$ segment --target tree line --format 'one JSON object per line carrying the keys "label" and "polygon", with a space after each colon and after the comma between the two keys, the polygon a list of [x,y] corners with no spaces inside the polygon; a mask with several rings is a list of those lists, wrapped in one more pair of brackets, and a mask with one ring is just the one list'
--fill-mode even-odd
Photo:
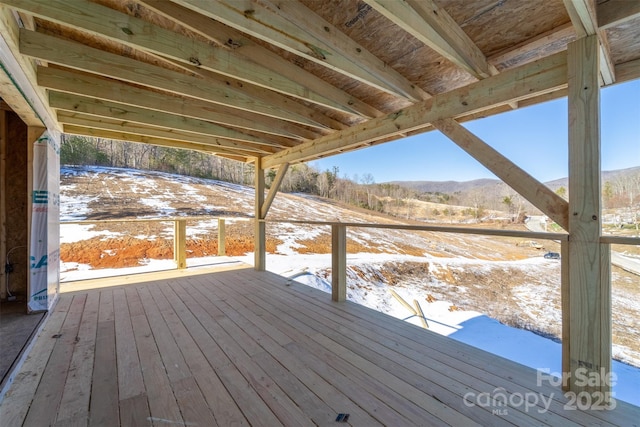
{"label": "tree line", "polygon": [[[413,219],[434,219],[456,221],[480,221],[491,211],[500,211],[513,221],[522,221],[525,215],[538,213],[533,206],[504,183],[449,194],[420,192],[392,183],[376,183],[372,174],[368,173],[361,176],[340,176],[338,167],[322,171],[310,164],[293,164],[288,170],[281,185],[280,191],[291,193],[304,193],[331,199],[362,208]],[[197,151],[164,147],[99,138],[92,138],[63,134],[60,154],[61,164],[74,165],[91,165],[151,170],[217,180],[245,185],[253,185],[255,169],[253,165]],[[602,192],[604,208],[625,208],[635,224],[640,223],[640,170],[634,174],[626,175],[604,182]],[[265,179],[268,188],[276,176],[276,170],[267,170]],[[419,202],[429,202],[447,206],[434,206],[430,210],[417,206]],[[568,198],[567,190],[561,186],[556,192],[562,197]]]}

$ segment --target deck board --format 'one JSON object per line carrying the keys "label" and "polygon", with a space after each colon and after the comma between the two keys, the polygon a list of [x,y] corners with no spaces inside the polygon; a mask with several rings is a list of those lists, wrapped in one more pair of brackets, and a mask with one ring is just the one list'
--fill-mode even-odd
{"label": "deck board", "polygon": [[[341,323],[324,316],[322,312],[316,312],[311,316],[305,315],[312,307],[297,300],[300,312],[295,314],[295,318],[304,321],[306,326],[313,329],[306,331],[314,340],[319,342],[321,348],[329,348],[337,343],[343,343],[339,350],[332,350],[341,357],[356,360],[353,365],[361,369],[367,369],[367,373],[373,378],[386,378],[385,384],[390,388],[399,387],[401,395],[406,396],[437,414],[439,407],[444,407],[446,412],[441,414],[443,419],[451,420],[450,408],[442,403],[452,404],[461,401],[466,393],[472,390],[478,392],[492,386],[488,383],[476,384],[474,389],[469,385],[468,376],[458,383],[449,380],[447,375],[431,368],[431,361],[425,365],[415,361],[377,342],[380,338],[375,339],[379,329],[367,331],[363,328],[351,330],[345,326],[348,322]],[[493,426],[502,422],[489,412],[473,411],[476,420],[490,420]],[[517,418],[518,425],[539,425],[527,414],[516,413],[510,418]],[[260,301],[272,301],[278,305],[279,299],[256,290],[257,294],[252,297]],[[415,371],[408,373],[402,381],[397,382],[396,377],[403,377],[398,371],[404,371],[405,366],[413,366]],[[430,401],[423,398],[418,401],[422,393],[417,388],[427,390],[433,394]],[[419,381],[425,372],[430,372],[426,377],[433,380]],[[279,304],[274,311],[283,311],[286,305]],[[417,360],[424,359],[419,352],[413,355]],[[458,390],[458,395],[448,396],[452,390]],[[462,406],[459,411],[469,413],[466,406]],[[361,337],[368,331],[370,338]],[[468,422],[468,420],[460,419],[456,423]],[[435,368],[446,369],[443,365]],[[367,359],[375,360],[374,364]],[[406,387],[413,384],[413,388]],[[396,344],[396,340],[390,342]],[[437,400],[435,405],[433,399]],[[352,351],[346,348],[351,347]]]}
{"label": "deck board", "polygon": [[[638,425],[640,409],[619,401],[614,411],[567,411],[563,407],[567,401],[560,389],[548,384],[536,385],[536,371],[355,304],[331,302],[330,295],[271,274],[247,269],[163,279],[61,294],[59,303],[42,330],[23,368],[31,372],[35,360],[44,368],[31,379],[14,383],[0,406],[0,414],[14,425],[110,425],[134,426],[195,425],[219,426],[266,425],[334,425],[337,413],[349,413],[351,426],[480,425],[510,426],[545,425]],[[492,392],[498,388],[509,394],[542,393],[551,398],[550,411],[513,405],[498,415],[495,407],[465,406],[463,397],[468,393]]]}
{"label": "deck board", "polygon": [[[47,339],[43,338],[36,340],[21,369],[17,374],[12,387],[8,390],[0,406],[0,420],[10,426],[19,426],[25,418],[31,401],[32,401],[44,371],[42,367],[46,365],[56,341],[55,339]],[[53,311],[46,320],[39,334],[42,337],[50,337],[58,333],[68,313],[72,298],[63,298],[58,302]]]}
{"label": "deck board", "polygon": [[65,423],[71,424],[76,423],[86,425],[89,415],[89,405],[93,366],[98,320],[98,313],[100,298],[100,294],[92,293],[87,295],[81,322],[78,333],[78,340],[73,353],[68,377],[65,383],[60,406],[57,416],[57,423],[61,425]]}
{"label": "deck board", "polygon": [[56,340],[42,377],[30,406],[26,415],[25,424],[35,426],[50,425],[55,423],[59,407],[68,375],[74,349],[87,294],[81,294],[73,297],[68,313],[60,330],[47,338]]}

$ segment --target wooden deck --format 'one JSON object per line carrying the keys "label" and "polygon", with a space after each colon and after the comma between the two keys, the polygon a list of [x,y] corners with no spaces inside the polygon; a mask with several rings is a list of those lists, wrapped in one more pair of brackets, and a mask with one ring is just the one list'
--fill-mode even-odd
{"label": "wooden deck", "polygon": [[[346,426],[502,425],[533,426],[638,425],[640,409],[618,401],[615,411],[583,411],[562,409],[568,401],[559,389],[548,384],[536,385],[536,371],[427,331],[356,304],[331,302],[329,295],[270,273],[260,273],[248,268],[64,293],[46,322],[32,350],[0,407],[1,426],[128,426],[335,425],[338,413],[349,414]],[[480,393],[495,397],[506,391],[510,406],[470,405]],[[536,406],[527,408],[520,398],[551,398],[548,412],[540,400]]]}

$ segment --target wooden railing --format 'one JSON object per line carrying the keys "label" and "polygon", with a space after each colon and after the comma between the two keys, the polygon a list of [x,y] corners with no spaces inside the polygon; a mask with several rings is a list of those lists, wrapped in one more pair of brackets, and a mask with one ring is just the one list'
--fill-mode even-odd
{"label": "wooden railing", "polygon": [[216,217],[174,217],[172,218],[151,218],[121,219],[97,220],[63,221],[59,225],[76,224],[83,225],[96,224],[119,223],[129,223],[138,222],[142,223],[151,222],[170,222],[174,224],[174,259],[177,269],[186,269],[186,224],[188,220],[210,220],[215,219],[218,223],[218,256],[226,256],[226,250],[225,244],[226,238],[226,220],[231,220],[235,221],[250,220],[246,218]]}
{"label": "wooden railing", "polygon": [[[268,224],[275,224],[279,223],[322,226],[331,226],[332,240],[332,300],[337,301],[344,301],[346,297],[347,240],[346,235],[347,228],[370,228],[464,234],[485,235],[499,237],[512,237],[530,239],[552,240],[560,242],[564,253],[570,235],[563,233],[537,232],[513,230],[424,225],[360,223],[313,221],[287,220],[264,220],[259,221]],[[186,269],[186,221],[191,220],[205,220],[216,219],[218,223],[218,256],[226,255],[225,241],[226,237],[226,220],[241,221],[251,220],[251,218],[224,217],[178,217],[170,218],[94,220],[66,221],[59,224],[99,224],[125,222],[172,222],[174,226],[174,260],[178,269]],[[600,243],[607,244],[640,245],[640,238],[634,237],[610,236],[601,236]]]}
{"label": "wooden railing", "polygon": [[332,300],[337,301],[344,301],[346,297],[346,268],[347,264],[346,235],[347,228],[370,228],[451,233],[485,235],[500,237],[514,237],[530,239],[539,239],[559,241],[564,247],[564,242],[568,242],[568,234],[511,230],[470,228],[462,227],[419,225],[397,224],[347,223],[343,222],[303,221],[290,220],[260,220],[265,223],[280,223],[325,226],[330,226],[332,231]]}

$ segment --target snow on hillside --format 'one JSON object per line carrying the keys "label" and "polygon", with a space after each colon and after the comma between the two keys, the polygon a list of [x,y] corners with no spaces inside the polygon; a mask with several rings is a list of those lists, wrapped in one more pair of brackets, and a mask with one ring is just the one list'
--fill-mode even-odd
{"label": "snow on hillside", "polygon": [[[393,289],[408,302],[419,301],[431,330],[538,369],[560,372],[561,344],[528,331],[507,326],[478,311],[464,308],[478,306],[478,300],[487,302],[484,312],[497,318],[515,317],[514,323],[531,329],[556,333],[560,325],[559,307],[549,301],[559,299],[559,264],[553,260],[546,260],[534,252],[515,252],[515,244],[481,236],[421,233],[365,228],[348,228],[348,240],[357,247],[357,253],[348,254],[348,299],[418,325],[420,321],[390,295],[389,289]],[[105,219],[115,214],[125,217],[149,218],[202,215],[231,217],[244,221],[253,215],[253,188],[216,181],[152,172],[106,168],[63,168],[61,184],[61,221],[76,221],[82,219]],[[330,293],[331,255],[303,253],[312,242],[330,242],[330,227],[274,223],[267,225],[267,232],[280,240],[276,254],[267,255],[267,269]],[[280,194],[276,197],[268,219],[330,221],[358,223],[395,221],[353,211],[308,196]],[[62,279],[68,281],[113,274],[173,268],[173,261],[147,259],[144,266],[120,270],[92,270],[86,265],[62,262]],[[619,379],[614,389],[617,398],[640,405],[640,369],[614,361],[614,369]],[[105,228],[89,225],[61,225],[61,243],[73,243],[99,235],[104,239],[117,235]],[[216,230],[217,222],[209,217],[188,224],[188,237],[203,238]],[[625,346],[618,345],[613,348],[616,357],[640,366],[640,354]],[[614,296],[614,304],[626,304],[624,308],[640,313],[637,301]],[[215,258],[200,259],[190,258],[187,265],[192,266],[222,262]],[[253,254],[237,258],[252,265]],[[162,234],[172,236],[172,227],[169,222]]]}

